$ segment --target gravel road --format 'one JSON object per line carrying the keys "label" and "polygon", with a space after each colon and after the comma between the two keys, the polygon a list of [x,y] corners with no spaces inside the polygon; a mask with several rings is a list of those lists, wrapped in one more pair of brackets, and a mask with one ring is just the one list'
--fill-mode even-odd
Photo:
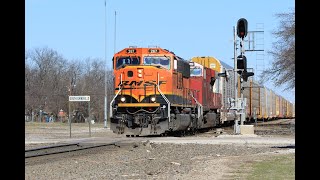
{"label": "gravel road", "polygon": [[[281,134],[269,133],[265,136],[261,135],[242,136],[225,133],[217,136],[210,132],[190,137],[171,137],[135,138],[131,138],[133,142],[120,147],[118,150],[110,151],[105,148],[99,148],[83,153],[66,155],[59,157],[45,157],[48,159],[32,160],[25,160],[25,179],[116,179],[199,179],[245,179],[246,175],[250,170],[243,170],[242,166],[258,161],[262,161],[271,157],[283,154],[291,154],[293,159],[295,154],[294,143],[294,133],[291,128],[285,135]],[[62,126],[45,123],[41,125],[36,125],[30,124],[26,125],[26,149],[55,143],[79,140],[98,143],[110,140],[116,140],[125,139],[125,136],[114,134],[106,129],[93,126],[92,137],[88,138],[85,134],[86,127],[79,125],[74,127],[74,138],[68,138],[68,131],[61,131]],[[240,173],[238,169],[242,169]]]}

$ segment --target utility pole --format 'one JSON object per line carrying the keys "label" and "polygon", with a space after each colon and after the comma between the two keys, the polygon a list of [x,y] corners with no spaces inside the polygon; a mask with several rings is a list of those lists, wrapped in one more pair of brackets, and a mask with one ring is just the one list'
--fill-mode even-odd
{"label": "utility pole", "polygon": [[72,118],[71,120],[72,114],[71,116],[72,112],[71,112],[70,97],[72,96],[74,88],[76,87],[76,75],[74,71],[74,77],[71,77],[70,85],[68,89],[69,91],[69,95],[68,100],[69,98],[68,102],[69,106],[69,117],[68,119],[69,125],[70,139],[71,137],[71,128]]}
{"label": "utility pole", "polygon": [[107,32],[106,28],[107,24],[106,26],[106,0],[105,1],[105,5],[104,3],[105,7],[105,92],[104,105],[104,128],[107,128],[107,57],[106,59],[107,54],[106,51],[107,53],[107,49],[106,47],[107,47],[106,43],[107,43],[106,39],[107,37],[106,30]]}
{"label": "utility pole", "polygon": [[[69,116],[68,120],[69,126],[69,136],[71,139],[71,113],[70,100],[68,100],[69,108]],[[69,91],[69,95],[68,99],[70,99],[70,97],[72,94],[72,88],[73,86],[71,82],[70,84]]]}
{"label": "utility pole", "polygon": [[116,52],[116,10],[115,12],[115,18],[114,31],[114,55]]}

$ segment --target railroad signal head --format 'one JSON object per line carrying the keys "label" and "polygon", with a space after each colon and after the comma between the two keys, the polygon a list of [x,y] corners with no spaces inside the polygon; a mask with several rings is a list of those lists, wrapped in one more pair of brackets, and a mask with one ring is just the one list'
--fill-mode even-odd
{"label": "railroad signal head", "polygon": [[244,18],[242,18],[238,20],[237,25],[237,36],[242,39],[247,36],[247,32],[248,24],[247,20]]}
{"label": "railroad signal head", "polygon": [[242,77],[245,82],[247,82],[248,78],[249,77],[254,75],[254,73],[252,72],[243,71],[242,73]]}
{"label": "railroad signal head", "polygon": [[225,77],[227,82],[228,82],[230,74],[229,76],[229,74],[227,70],[226,70],[222,73],[218,73],[218,76],[221,77]]}
{"label": "railroad signal head", "polygon": [[239,55],[237,58],[237,69],[242,69],[246,71],[247,69],[247,61],[246,56],[242,55]]}

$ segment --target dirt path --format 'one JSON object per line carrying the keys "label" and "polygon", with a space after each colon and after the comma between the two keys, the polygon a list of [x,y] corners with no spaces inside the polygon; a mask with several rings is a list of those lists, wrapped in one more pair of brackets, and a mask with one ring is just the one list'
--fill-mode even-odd
{"label": "dirt path", "polygon": [[[139,145],[129,146],[118,151],[111,152],[102,150],[93,151],[85,155],[75,156],[54,160],[49,160],[25,165],[25,173],[26,179],[182,179],[191,180],[195,179],[200,180],[215,179],[219,180],[224,179],[246,179],[247,175],[252,171],[251,165],[255,162],[264,161],[276,156],[289,153],[294,155],[294,148],[276,148],[276,146],[291,146],[295,144],[293,130],[285,131],[282,129],[278,135],[273,129],[279,130],[278,126],[272,129],[270,126],[265,127],[259,126],[259,130],[266,132],[266,135],[260,135],[244,136],[228,134],[224,134],[217,136],[210,132],[188,137],[165,137],[143,138],[130,138]],[[108,129],[103,128],[103,125],[94,125],[92,128],[92,137],[88,137],[88,127],[83,124],[77,124],[73,126],[73,137],[69,138],[68,126],[61,124],[56,124],[44,123],[42,124],[26,124],[26,149],[61,142],[84,140],[87,142],[97,143],[115,139],[126,139],[125,136],[114,134]],[[292,128],[287,126],[283,126],[283,128]]]}

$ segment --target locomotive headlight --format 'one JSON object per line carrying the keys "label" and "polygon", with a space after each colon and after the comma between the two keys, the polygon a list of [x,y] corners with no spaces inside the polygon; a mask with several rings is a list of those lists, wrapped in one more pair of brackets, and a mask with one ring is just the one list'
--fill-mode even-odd
{"label": "locomotive headlight", "polygon": [[143,69],[138,69],[137,72],[138,72],[137,75],[140,79],[141,77],[142,79]]}
{"label": "locomotive headlight", "polygon": [[122,97],[120,98],[121,102],[125,102],[126,98],[124,97]]}
{"label": "locomotive headlight", "polygon": [[155,97],[151,97],[151,101],[154,102],[156,101],[156,98]]}

